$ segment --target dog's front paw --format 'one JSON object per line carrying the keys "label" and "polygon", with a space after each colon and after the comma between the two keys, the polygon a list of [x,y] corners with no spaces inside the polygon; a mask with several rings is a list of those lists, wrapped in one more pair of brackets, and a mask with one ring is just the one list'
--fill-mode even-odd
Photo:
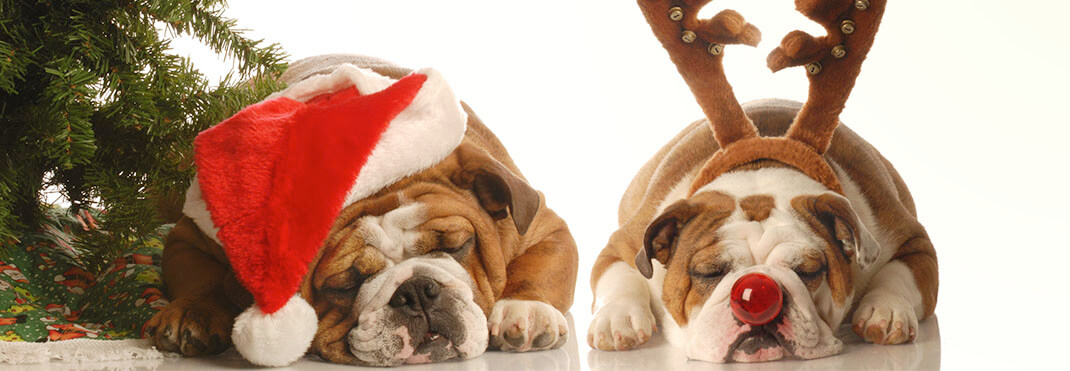
{"label": "dog's front paw", "polygon": [[610,303],[598,310],[589,328],[587,340],[590,346],[602,350],[629,350],[647,342],[651,337],[656,328],[656,322],[654,316],[649,307],[648,303],[621,299]]}
{"label": "dog's front paw", "polygon": [[176,299],[158,313],[143,326],[143,336],[151,341],[158,349],[182,354],[188,356],[193,356],[215,354],[222,352],[231,345],[230,334],[234,318],[226,309],[207,300],[194,301],[187,299]]}
{"label": "dog's front paw", "polygon": [[853,331],[866,341],[878,344],[899,344],[913,341],[917,335],[918,321],[914,310],[904,298],[895,295],[883,294],[870,295],[864,296],[853,316]]}
{"label": "dog's front paw", "polygon": [[503,299],[495,303],[488,321],[488,326],[490,333],[490,348],[507,351],[524,352],[558,348],[568,340],[568,326],[567,321],[561,312],[549,304],[539,301]]}

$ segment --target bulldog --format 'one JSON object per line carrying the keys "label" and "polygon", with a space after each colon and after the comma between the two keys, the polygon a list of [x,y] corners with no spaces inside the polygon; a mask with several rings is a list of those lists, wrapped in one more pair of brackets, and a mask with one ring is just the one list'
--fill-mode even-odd
{"label": "bulldog", "polygon": [[[386,186],[377,192],[343,207],[301,282],[298,294],[313,307],[318,321],[308,353],[336,363],[383,366],[472,358],[489,348],[520,352],[558,348],[569,338],[564,312],[571,306],[577,270],[576,246],[565,222],[546,206],[544,196],[529,185],[499,141],[466,104],[461,103],[468,120],[460,145],[439,162]],[[195,223],[197,210],[186,205],[184,216],[167,236],[162,259],[163,277],[170,304],[144,325],[144,335],[160,349],[192,356],[220,353],[232,345],[230,333],[239,312],[253,303],[253,297],[237,280],[225,250],[202,225]],[[346,55],[328,55],[296,61],[279,79],[289,85],[332,72],[346,65],[354,65],[396,80],[412,72],[378,59]]]}
{"label": "bulldog", "polygon": [[833,335],[847,317],[860,338],[875,344],[901,344],[915,339],[919,321],[933,315],[938,288],[937,261],[933,245],[917,219],[915,205],[907,186],[888,160],[837,118],[872,41],[885,1],[801,1],[798,9],[831,32],[827,37],[815,38],[796,30],[768,58],[771,69],[807,65],[812,90],[806,104],[783,100],[760,100],[739,106],[720,66],[725,44],[757,44],[759,32],[734,11],[725,11],[709,20],[697,20],[698,9],[708,1],[693,2],[638,0],[654,32],[693,91],[708,118],[691,124],[656,153],[632,180],[619,205],[619,227],[597,259],[591,277],[594,316],[587,337],[589,345],[600,350],[628,350],[647,342],[659,327],[674,346],[685,349],[688,358],[714,362],[758,362],[790,357],[809,359],[837,354],[844,344]]}

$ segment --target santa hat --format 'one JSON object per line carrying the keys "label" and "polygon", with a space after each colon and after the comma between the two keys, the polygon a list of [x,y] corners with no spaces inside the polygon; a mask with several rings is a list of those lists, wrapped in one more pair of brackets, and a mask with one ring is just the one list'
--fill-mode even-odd
{"label": "santa hat", "polygon": [[344,64],[329,75],[316,76],[303,80],[199,134],[194,143],[197,176],[188,191],[183,211],[210,237],[221,244],[239,281],[252,295],[256,303],[237,317],[231,336],[237,349],[251,363],[267,366],[286,366],[305,354],[316,332],[318,320],[314,309],[297,294],[300,284],[341,209],[405,177],[435,165],[453,151],[463,139],[467,117],[447,84],[435,70],[422,69],[396,81],[367,69]]}

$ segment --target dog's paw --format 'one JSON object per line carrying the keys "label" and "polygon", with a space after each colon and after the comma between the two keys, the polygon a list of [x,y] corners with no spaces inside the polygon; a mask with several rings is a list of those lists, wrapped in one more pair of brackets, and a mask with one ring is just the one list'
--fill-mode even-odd
{"label": "dog's paw", "polygon": [[187,356],[193,356],[215,354],[222,352],[231,345],[230,332],[233,326],[234,316],[224,308],[207,300],[194,301],[187,299],[176,299],[158,313],[143,326],[143,337],[149,339],[158,349],[166,351],[180,353]]}
{"label": "dog's paw", "polygon": [[488,326],[490,333],[490,348],[499,350],[521,352],[534,351],[558,348],[568,340],[568,324],[563,314],[551,305],[539,301],[502,299],[495,304],[488,320]]}
{"label": "dog's paw", "polygon": [[590,346],[597,349],[612,351],[627,350],[632,349],[648,341],[656,329],[656,322],[648,303],[628,300],[618,300],[610,303],[598,310],[593,319],[589,328],[587,339]]}
{"label": "dog's paw", "polygon": [[918,322],[914,309],[905,299],[898,296],[885,294],[864,296],[853,316],[853,331],[868,342],[879,344],[899,344],[913,341],[917,335]]}

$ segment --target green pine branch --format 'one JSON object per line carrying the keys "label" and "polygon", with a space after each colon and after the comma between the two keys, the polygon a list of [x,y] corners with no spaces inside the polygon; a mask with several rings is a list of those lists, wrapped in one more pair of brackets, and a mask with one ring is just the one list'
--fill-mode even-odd
{"label": "green pine branch", "polygon": [[[281,88],[272,78],[285,70],[285,55],[277,45],[249,39],[224,12],[224,1],[119,0],[0,0],[0,245],[12,247],[27,236],[39,234],[44,216],[54,209],[43,201],[45,188],[57,188],[71,203],[71,212],[87,209],[100,210],[99,230],[79,233],[76,243],[90,266],[99,266],[154,230],[162,223],[157,211],[160,200],[172,200],[187,188],[192,175],[191,144],[197,133]],[[187,59],[168,52],[171,38],[190,35],[235,64],[235,72],[215,87]]]}

